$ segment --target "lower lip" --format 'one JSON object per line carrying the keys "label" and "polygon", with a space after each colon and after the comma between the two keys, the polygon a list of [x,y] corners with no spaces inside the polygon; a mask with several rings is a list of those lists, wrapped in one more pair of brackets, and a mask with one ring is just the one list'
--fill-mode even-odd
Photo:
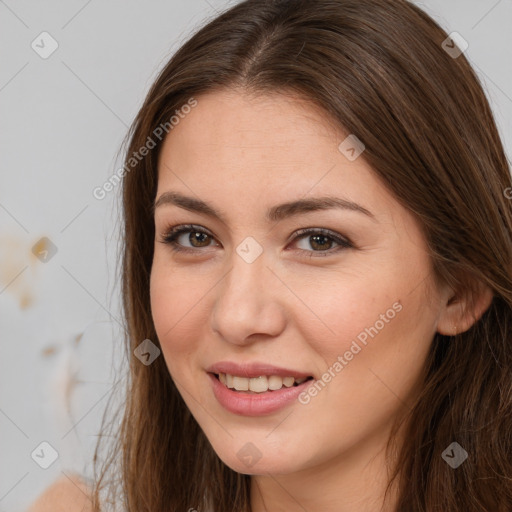
{"label": "lower lip", "polygon": [[289,388],[284,387],[279,390],[260,393],[248,393],[236,391],[228,388],[222,384],[213,374],[207,373],[212,383],[214,395],[222,406],[229,411],[235,414],[246,416],[257,416],[270,414],[283,408],[298,398],[299,395],[312,383],[314,379],[306,381],[297,386],[293,386]]}

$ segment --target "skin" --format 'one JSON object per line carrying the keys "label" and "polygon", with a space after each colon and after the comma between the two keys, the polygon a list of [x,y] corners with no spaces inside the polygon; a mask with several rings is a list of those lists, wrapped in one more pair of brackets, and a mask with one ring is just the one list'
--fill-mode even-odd
{"label": "skin", "polygon": [[[376,511],[382,506],[387,474],[384,450],[393,420],[406,412],[419,388],[425,358],[436,330],[448,335],[467,328],[489,303],[489,295],[476,303],[480,310],[465,316],[462,304],[448,287],[435,282],[423,234],[414,217],[398,203],[361,156],[352,162],[337,149],[348,134],[327,120],[326,115],[311,104],[291,95],[252,96],[242,90],[226,90],[197,97],[198,105],[168,134],[159,157],[157,199],[170,189],[208,202],[225,214],[225,222],[166,203],[155,210],[155,250],[150,282],[152,315],[168,369],[186,403],[219,456],[232,470],[253,475],[251,494],[252,512],[321,510],[327,512]],[[301,371],[318,379],[347,351],[360,332],[372,326],[398,301],[402,308],[306,406],[296,401],[273,414],[249,418],[228,412],[216,401],[205,368],[221,360],[241,362],[260,361]],[[373,216],[345,209],[320,210],[268,223],[263,214],[272,206],[297,199],[330,195],[347,199],[369,210]],[[202,242],[185,232],[177,240],[197,254],[173,252],[170,245],[161,242],[169,226],[194,223],[214,235]],[[329,229],[351,240],[354,246],[336,251],[338,244],[330,238],[316,243],[311,234],[292,240],[297,230],[308,227]],[[264,252],[252,263],[245,262],[235,250],[248,235],[257,240]],[[263,456],[250,468],[236,454],[249,441]],[[382,510],[392,510],[394,495]]]}
{"label": "skin", "polygon": [[91,490],[80,475],[74,474],[61,477],[52,483],[36,500],[29,508],[27,512],[93,512]]}

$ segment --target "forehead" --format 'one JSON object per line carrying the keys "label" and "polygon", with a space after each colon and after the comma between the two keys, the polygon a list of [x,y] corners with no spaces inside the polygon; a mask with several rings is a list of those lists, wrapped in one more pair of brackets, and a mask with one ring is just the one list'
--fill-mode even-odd
{"label": "forehead", "polygon": [[362,203],[373,204],[380,203],[383,210],[392,205],[393,199],[383,188],[370,166],[360,157],[352,161],[342,154],[337,147],[349,134],[331,120],[319,107],[298,96],[279,94],[253,96],[241,91],[227,90],[210,93],[197,97],[197,106],[181,119],[165,139],[159,158],[158,195],[170,189],[216,202],[231,203],[248,208],[253,203],[255,207],[293,200],[300,197],[334,195]]}
{"label": "forehead", "polygon": [[277,167],[285,163],[302,162],[306,156],[308,161],[316,157],[310,153],[316,148],[315,154],[325,152],[328,147],[331,153],[336,150],[338,140],[342,140],[342,134],[340,130],[336,133],[324,114],[313,104],[297,97],[280,94],[254,96],[241,91],[227,90],[203,95],[197,98],[198,105],[180,121],[169,134],[164,142],[163,154],[168,156],[177,153],[173,158],[182,161],[184,157],[189,161],[202,159],[206,160],[214,158],[217,166],[226,165],[246,168],[251,163],[246,160],[252,160],[260,164],[268,162]]}

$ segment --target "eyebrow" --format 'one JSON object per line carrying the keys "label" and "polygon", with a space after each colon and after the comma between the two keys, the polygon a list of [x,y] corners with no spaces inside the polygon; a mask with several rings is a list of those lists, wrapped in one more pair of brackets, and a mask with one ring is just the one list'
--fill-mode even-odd
{"label": "eyebrow", "polygon": [[[288,202],[269,208],[266,213],[266,218],[268,222],[278,221],[290,217],[314,211],[330,209],[341,209],[353,211],[361,213],[369,217],[375,221],[375,217],[370,211],[358,204],[345,199],[329,196],[304,199]],[[173,191],[167,191],[160,196],[155,202],[153,206],[153,213],[159,207],[166,205],[173,205],[217,219],[227,226],[227,218],[225,213],[216,209],[210,204],[199,199],[181,194]]]}

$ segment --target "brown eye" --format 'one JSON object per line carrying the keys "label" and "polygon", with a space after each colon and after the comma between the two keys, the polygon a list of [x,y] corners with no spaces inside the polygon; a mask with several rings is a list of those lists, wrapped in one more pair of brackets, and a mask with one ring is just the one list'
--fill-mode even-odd
{"label": "brown eye", "polygon": [[[299,249],[304,252],[310,252],[311,256],[315,256],[315,253],[320,256],[324,256],[330,253],[334,253],[341,250],[354,247],[352,243],[347,239],[332,231],[321,228],[309,228],[307,229],[301,230],[296,234],[298,235],[294,240],[294,242],[303,240],[306,241],[306,248],[303,247]],[[307,248],[307,244],[314,250],[312,251]],[[339,246],[332,249],[333,244]]]}
{"label": "brown eye", "polygon": [[313,236],[309,236],[311,246],[315,249],[322,250],[326,250],[330,249],[331,244],[332,245],[333,241],[329,239],[330,238],[324,235],[311,235]]}
{"label": "brown eye", "polygon": [[[210,238],[208,234],[201,232],[195,231],[191,231],[189,232],[188,241],[195,247],[201,247],[208,246],[210,241],[209,238]],[[197,241],[198,245],[195,245]]]}
{"label": "brown eye", "polygon": [[[307,246],[299,249],[301,253],[310,253],[309,256],[324,256],[345,249],[354,247],[352,243],[346,238],[332,231],[322,228],[307,228],[297,232],[297,236],[292,240],[295,242],[304,240],[309,242],[308,244],[312,251]],[[212,246],[211,242],[215,242],[213,235],[198,226],[190,225],[181,225],[172,228],[163,236],[161,242],[170,245],[174,251],[200,254],[199,249]],[[333,244],[338,246],[333,248]]]}
{"label": "brown eye", "polygon": [[199,252],[194,250],[210,246],[213,239],[212,235],[200,228],[192,225],[182,225],[170,229],[162,238],[161,242],[171,245],[172,249],[176,251],[189,252]]}

